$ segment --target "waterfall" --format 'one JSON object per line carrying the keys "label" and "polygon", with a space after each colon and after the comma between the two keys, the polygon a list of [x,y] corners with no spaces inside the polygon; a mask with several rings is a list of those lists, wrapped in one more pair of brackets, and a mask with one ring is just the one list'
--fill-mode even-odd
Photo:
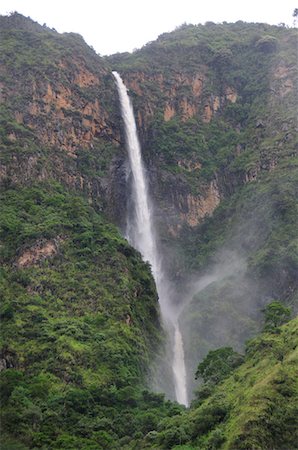
{"label": "waterfall", "polygon": [[117,85],[120,100],[122,117],[124,122],[125,127],[126,143],[129,157],[129,161],[132,177],[132,194],[134,206],[133,211],[129,211],[127,215],[127,238],[131,245],[140,251],[145,261],[149,262],[151,266],[153,276],[155,280],[158,294],[162,320],[167,330],[171,330],[173,337],[173,358],[172,365],[176,399],[181,404],[187,405],[186,374],[182,336],[179,327],[178,318],[178,314],[174,306],[171,305],[170,292],[170,284],[163,270],[161,256],[158,251],[157,243],[152,216],[153,211],[149,196],[145,170],[142,160],[141,149],[139,141],[134,117],[133,108],[128,95],[127,90],[120,76],[117,72],[113,72]]}

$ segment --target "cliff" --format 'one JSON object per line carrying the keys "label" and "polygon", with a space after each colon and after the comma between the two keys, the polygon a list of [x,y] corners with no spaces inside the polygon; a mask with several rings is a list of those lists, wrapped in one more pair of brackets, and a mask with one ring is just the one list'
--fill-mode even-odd
{"label": "cliff", "polygon": [[[147,390],[150,367],[163,339],[159,321],[156,292],[149,268],[118,234],[125,229],[125,213],[130,194],[124,133],[112,70],[117,70],[125,80],[133,104],[155,211],[155,220],[167,271],[175,287],[174,301],[183,306],[180,321],[184,341],[190,397],[196,385],[194,375],[197,365],[210,350],[225,344],[243,352],[244,341],[260,331],[263,307],[275,298],[297,310],[297,211],[296,35],[296,30],[262,24],[228,23],[183,26],[132,53],[100,58],[76,33],[60,34],[16,13],[1,19],[0,116],[0,177],[1,195],[0,242],[3,337],[0,359],[4,433],[3,441],[7,448],[139,448],[170,448],[183,442],[208,448],[218,441],[218,448],[234,448],[252,424],[245,418],[243,427],[235,425],[238,412],[231,394],[224,402],[232,411],[225,426],[226,411],[218,410],[216,397],[201,409],[182,414],[182,408]],[[213,426],[195,431],[183,426],[188,420],[195,427],[209,409]],[[246,398],[248,410],[252,401],[236,382],[237,392]],[[287,430],[284,423],[279,424],[277,408],[273,426]],[[247,365],[234,378],[245,379]],[[278,372],[282,384],[287,378],[287,370]],[[268,436],[262,448],[271,448]],[[232,390],[236,387],[231,380],[227,386]],[[269,389],[279,381],[271,379]]]}
{"label": "cliff", "polygon": [[[45,178],[54,177],[77,189],[81,189],[97,201],[100,196],[112,219],[121,225],[122,219],[113,213],[126,201],[120,195],[123,190],[115,180],[123,180],[125,176],[125,152],[116,91],[110,68],[117,69],[123,76],[129,88],[134,103],[143,149],[148,165],[153,197],[165,218],[158,220],[165,233],[176,236],[184,225],[196,226],[213,213],[220,201],[235,192],[239,186],[257,179],[262,173],[271,171],[294,151],[295,101],[295,33],[284,28],[240,23],[229,25],[188,26],[162,36],[156,41],[130,55],[116,55],[102,60],[88,47],[80,36],[72,33],[61,35],[52,30],[35,25],[33,29],[17,15],[2,19],[3,62],[1,72],[1,99],[6,108],[4,124],[10,114],[10,123],[6,124],[5,137],[12,150],[22,131],[38,145],[34,155],[21,156],[17,151],[14,163],[22,166],[23,177]],[[1,168],[2,179],[16,174],[16,166],[10,172],[5,161]],[[50,151],[45,164],[39,164],[41,149]],[[281,119],[287,108],[290,114],[286,120]],[[238,39],[240,30],[244,30],[242,38]]]}

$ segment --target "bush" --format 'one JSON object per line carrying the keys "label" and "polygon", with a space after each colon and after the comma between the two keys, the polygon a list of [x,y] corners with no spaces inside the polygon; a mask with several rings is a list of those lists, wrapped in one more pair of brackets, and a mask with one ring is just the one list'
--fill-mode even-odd
{"label": "bush", "polygon": [[287,307],[278,301],[274,301],[267,305],[263,310],[265,323],[264,327],[264,331],[271,332],[276,332],[278,327],[286,323],[290,320],[291,314],[291,309]]}

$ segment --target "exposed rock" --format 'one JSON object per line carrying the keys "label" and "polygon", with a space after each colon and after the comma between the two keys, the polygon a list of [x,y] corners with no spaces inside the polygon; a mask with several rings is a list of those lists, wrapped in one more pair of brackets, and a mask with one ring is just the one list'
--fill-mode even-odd
{"label": "exposed rock", "polygon": [[173,237],[176,238],[179,234],[180,228],[181,230],[181,226],[180,224],[176,224],[176,226],[172,225],[168,225],[167,230],[168,234]]}
{"label": "exposed rock", "polygon": [[175,116],[176,112],[173,106],[172,106],[168,104],[167,104],[164,111],[164,120],[167,121],[168,121]]}
{"label": "exposed rock", "polygon": [[186,212],[181,212],[181,217],[190,227],[194,227],[200,223],[204,217],[212,215],[213,212],[220,202],[220,195],[216,180],[213,180],[210,184],[208,188],[204,197],[196,197],[189,193],[186,198]]}
{"label": "exposed rock", "polygon": [[192,91],[194,96],[196,97],[200,97],[202,93],[203,85],[203,78],[201,74],[197,74],[193,80],[192,85]]}
{"label": "exposed rock", "polygon": [[[48,83],[46,88],[46,92],[42,99],[44,103],[44,109],[46,113],[50,112],[51,108],[51,104],[54,103],[56,108],[59,109],[65,108],[67,109],[72,107],[72,103],[70,99],[71,95],[71,91],[60,83],[55,86],[55,92],[52,86]],[[40,100],[37,95],[36,88],[36,84],[34,81],[33,86],[33,100],[37,102]]]}
{"label": "exposed rock", "polygon": [[189,119],[193,117],[197,114],[197,108],[190,102],[185,98],[180,102],[181,116],[182,114],[182,121],[188,120]]}
{"label": "exposed rock", "polygon": [[166,221],[166,225],[167,233],[174,237],[178,236],[183,226],[187,224],[190,227],[194,227],[203,221],[206,216],[211,216],[215,209],[219,204],[221,200],[221,196],[217,182],[215,179],[206,186],[200,195],[195,195],[191,193],[182,185],[177,184],[171,188],[171,192],[168,192],[167,203],[160,208],[167,208],[166,220],[163,213],[161,220]]}
{"label": "exposed rock", "polygon": [[0,354],[0,372],[4,370],[12,368],[16,368],[18,366],[18,362],[16,356],[16,354],[12,351],[4,347],[4,348],[1,349]]}
{"label": "exposed rock", "polygon": [[232,103],[235,103],[237,100],[238,95],[234,88],[230,88],[232,87],[227,87],[225,91],[225,98]]}
{"label": "exposed rock", "polygon": [[11,132],[7,137],[7,139],[11,142],[16,142],[17,138],[16,134],[13,132]]}
{"label": "exposed rock", "polygon": [[212,108],[211,108],[210,104],[206,104],[204,107],[203,116],[203,122],[208,123],[211,121],[213,114]]}
{"label": "exposed rock", "polygon": [[[16,76],[13,83],[6,81],[0,84],[1,98],[8,106],[13,98],[22,99],[13,110],[17,122],[33,129],[35,143],[53,152],[51,163],[42,164],[42,151],[39,155],[22,154],[0,168],[0,179],[7,182],[30,182],[30,178],[38,180],[55,179],[64,183],[70,188],[81,190],[97,204],[102,202],[104,211],[118,224],[121,220],[119,211],[125,211],[126,168],[125,163],[124,138],[121,134],[121,120],[117,93],[110,70],[108,59],[100,61],[97,57],[90,60],[86,52],[86,57],[60,55],[43,77],[33,66],[29,75]],[[142,61],[123,70],[124,81],[132,97],[138,127],[145,154],[150,135],[154,135],[152,120],[161,110],[165,121],[175,118],[184,122],[194,117],[207,123],[223,113],[227,104],[234,103],[242,96],[241,83],[237,84],[239,92],[227,81],[221,84],[223,80],[233,79],[228,77],[220,79],[209,62],[204,65],[194,52],[189,65],[182,65],[174,60],[170,70],[159,60],[154,59],[159,50],[146,54],[149,62],[152,55],[152,67]],[[172,164],[182,168],[170,176],[166,174],[167,168],[158,167],[158,152],[148,152],[145,157],[150,166],[149,170],[156,171],[156,178],[149,173],[150,182],[158,187],[152,189],[154,200],[160,210],[160,218],[166,212],[169,216],[164,220],[171,234],[177,233],[184,222],[194,226],[212,213],[220,198],[232,194],[239,185],[255,180],[261,170],[274,170],[279,161],[278,157],[265,156],[252,168],[246,171],[241,169],[233,172],[221,168],[217,172],[218,187],[213,184],[207,188],[198,180],[194,190],[191,184],[194,179],[188,172],[200,171],[201,164],[194,155],[190,155],[181,148],[173,158]],[[279,101],[278,97],[293,93],[294,68],[286,60],[278,59],[270,74],[271,99]],[[82,169],[79,150],[97,149],[92,158],[97,156],[111,142],[118,146],[119,151],[116,155],[103,154],[103,163],[107,168],[105,174]],[[225,57],[225,70],[229,74],[232,54],[224,52],[220,55]],[[254,131],[260,135],[269,128],[270,120],[266,121],[266,127],[263,131],[263,117]],[[12,132],[6,136],[12,144],[19,139],[18,132]],[[242,149],[239,143],[235,148],[232,158],[241,155]],[[4,75],[3,80],[9,80],[9,70],[4,68]],[[189,193],[202,192],[200,196]],[[168,155],[160,156],[165,160]]]}
{"label": "exposed rock", "polygon": [[208,123],[210,122],[215,112],[216,113],[218,111],[221,105],[220,98],[217,96],[213,96],[212,94],[209,99],[207,104],[205,104],[203,114],[203,122]]}
{"label": "exposed rock", "polygon": [[201,163],[197,161],[188,160],[182,159],[184,160],[178,160],[177,164],[180,168],[181,167],[190,172],[201,169],[202,165]]}
{"label": "exposed rock", "polygon": [[132,326],[132,319],[130,315],[131,314],[127,314],[125,321],[126,325],[130,326],[131,324]]}
{"label": "exposed rock", "polygon": [[142,90],[139,84],[139,81],[135,79],[131,79],[129,84],[130,84],[131,89],[139,95],[142,95]]}
{"label": "exposed rock", "polygon": [[288,67],[283,64],[279,64],[274,71],[271,84],[271,89],[277,96],[283,97],[294,91],[294,86],[293,79],[295,79],[294,73],[296,69]]}
{"label": "exposed rock", "polygon": [[75,75],[74,82],[76,84],[81,88],[100,84],[99,79],[98,77],[97,77],[88,70],[85,68],[83,68],[79,62],[80,71]]}
{"label": "exposed rock", "polygon": [[256,121],[256,128],[264,128],[265,126],[262,120],[260,120],[260,119]]}
{"label": "exposed rock", "polygon": [[245,174],[245,183],[251,182],[256,180],[261,168],[259,164],[256,165],[256,166],[248,170],[247,171]]}
{"label": "exposed rock", "polygon": [[41,240],[36,243],[31,247],[23,251],[21,255],[17,258],[16,265],[21,268],[30,266],[34,265],[43,260],[53,256],[58,253],[59,245],[63,238],[59,237],[53,240],[44,241],[46,240]]}

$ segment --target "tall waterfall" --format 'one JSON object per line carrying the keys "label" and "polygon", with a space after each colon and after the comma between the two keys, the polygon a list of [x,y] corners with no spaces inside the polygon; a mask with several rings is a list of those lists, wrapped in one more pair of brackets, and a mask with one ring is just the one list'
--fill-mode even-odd
{"label": "tall waterfall", "polygon": [[139,250],[145,260],[151,264],[153,276],[155,280],[159,299],[162,319],[166,328],[173,336],[173,358],[172,365],[176,399],[181,404],[187,405],[186,375],[182,336],[179,327],[178,318],[178,314],[174,306],[171,305],[170,292],[170,284],[163,271],[161,256],[158,251],[156,238],[152,216],[152,207],[148,192],[148,186],[144,166],[142,161],[141,150],[134,117],[133,108],[128,95],[127,90],[120,76],[117,72],[113,72],[117,85],[120,100],[122,116],[124,121],[127,147],[129,156],[129,160],[132,177],[132,193],[134,205],[132,214],[128,214],[127,225],[127,237],[132,246]]}

